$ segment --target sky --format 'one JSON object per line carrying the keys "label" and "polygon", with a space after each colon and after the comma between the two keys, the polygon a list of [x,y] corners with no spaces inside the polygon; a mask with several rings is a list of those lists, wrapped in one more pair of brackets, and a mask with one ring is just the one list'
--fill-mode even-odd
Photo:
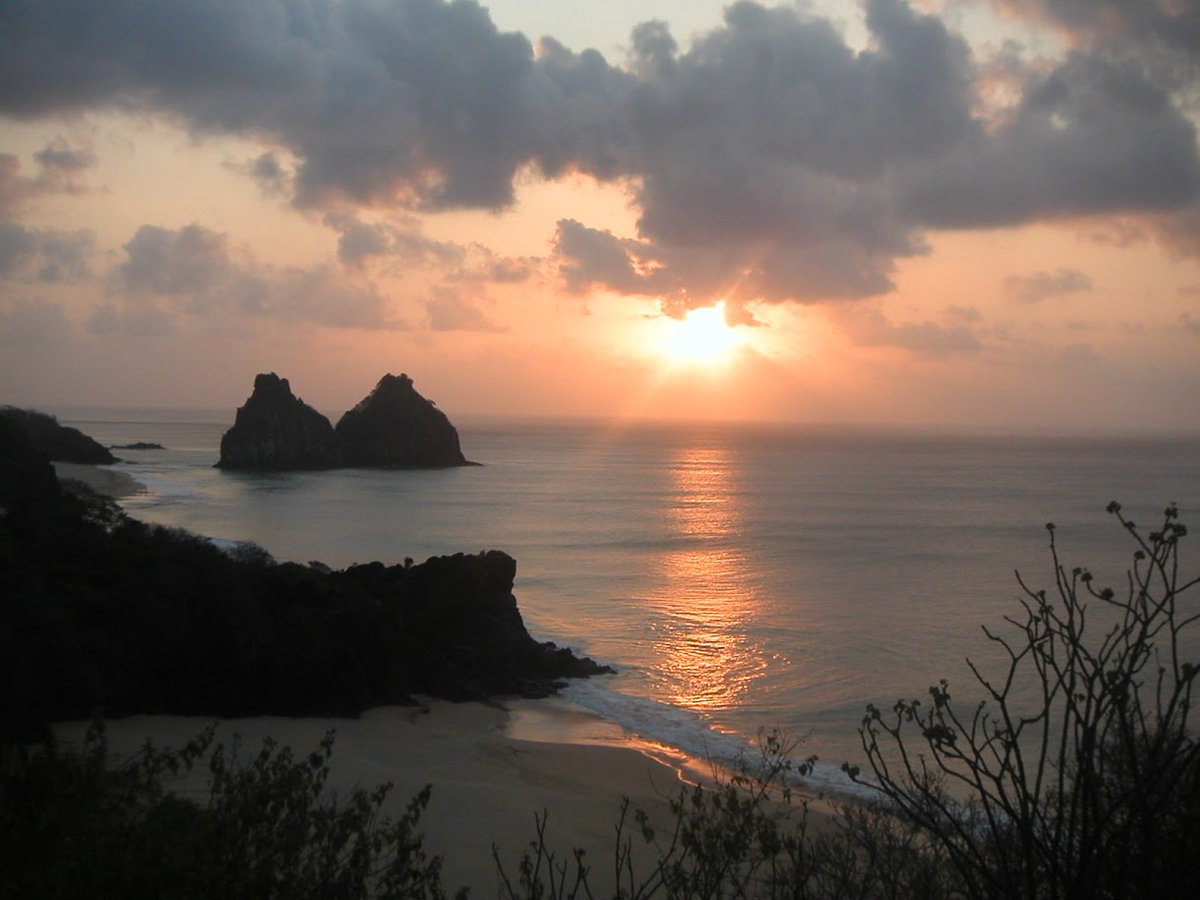
{"label": "sky", "polygon": [[669,418],[1009,429],[1200,430],[1200,0],[877,0],[768,4],[698,0],[494,0],[8,0],[0,6],[0,402],[25,406],[234,407],[245,401],[257,372],[277,371],[307,403],[335,415],[359,401],[385,372],[405,373],[449,415]]}

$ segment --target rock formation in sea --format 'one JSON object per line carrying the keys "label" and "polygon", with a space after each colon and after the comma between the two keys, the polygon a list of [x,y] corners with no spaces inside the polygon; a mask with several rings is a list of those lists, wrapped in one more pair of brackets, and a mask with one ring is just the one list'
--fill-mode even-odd
{"label": "rock formation in sea", "polygon": [[24,432],[37,450],[51,460],[96,465],[112,464],[118,461],[111,452],[98,442],[76,429],[59,424],[55,417],[38,411],[7,406],[0,408],[0,416]]}
{"label": "rock formation in sea", "polygon": [[222,437],[218,467],[233,469],[317,469],[337,467],[344,463],[340,442],[327,418],[292,394],[288,380],[273,373],[256,375],[253,392],[244,405],[238,409],[234,424]]}
{"label": "rock formation in sea", "polygon": [[458,433],[445,414],[415,390],[412,379],[405,374],[397,376],[386,373],[368,396],[341,417],[334,429],[342,442],[347,462],[351,465],[367,467],[429,468],[469,465],[461,451]]}

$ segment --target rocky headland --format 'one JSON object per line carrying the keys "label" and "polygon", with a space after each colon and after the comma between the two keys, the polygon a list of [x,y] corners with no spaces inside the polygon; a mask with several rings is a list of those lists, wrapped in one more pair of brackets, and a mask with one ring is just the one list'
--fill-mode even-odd
{"label": "rocky headland", "polygon": [[59,424],[55,417],[38,411],[6,406],[0,408],[0,417],[10,423],[25,434],[34,448],[50,460],[95,465],[111,464],[118,461],[108,449],[77,429]]}
{"label": "rocky headland", "polygon": [[463,457],[457,430],[433,402],[420,395],[407,375],[385,375],[367,397],[342,416],[335,429],[324,416],[292,394],[288,380],[270,373],[256,376],[252,397],[238,410],[234,426],[223,436],[218,467],[232,469],[263,469],[284,470],[350,467],[398,468],[438,468],[473,465]]}
{"label": "rocky headland", "polygon": [[49,722],[104,714],[161,713],[221,716],[354,716],[373,706],[411,702],[414,693],[457,700],[549,695],[566,679],[610,671],[566,649],[533,640],[523,624],[513,592],[516,561],[500,551],[432,558],[419,565],[364,564],[334,572],[320,564],[277,563],[253,544],[227,554],[202,537],[133,520],[103,497],[61,491],[49,463],[20,429],[0,419],[0,597],[0,723],[0,734],[32,736]]}

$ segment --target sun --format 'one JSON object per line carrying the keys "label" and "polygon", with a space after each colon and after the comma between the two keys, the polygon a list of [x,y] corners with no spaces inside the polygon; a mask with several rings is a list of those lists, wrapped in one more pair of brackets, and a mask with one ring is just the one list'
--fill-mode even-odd
{"label": "sun", "polygon": [[681,319],[665,319],[657,349],[669,361],[676,364],[698,364],[711,365],[726,362],[735,348],[743,341],[738,331],[727,324],[723,300],[711,307],[692,309]]}

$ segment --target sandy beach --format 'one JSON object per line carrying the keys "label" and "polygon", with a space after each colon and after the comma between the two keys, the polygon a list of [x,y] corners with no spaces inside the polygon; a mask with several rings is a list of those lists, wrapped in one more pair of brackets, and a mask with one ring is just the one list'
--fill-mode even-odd
{"label": "sandy beach", "polygon": [[[430,700],[421,707],[386,707],[370,710],[359,719],[263,717],[219,722],[217,740],[229,744],[237,734],[248,757],[269,736],[300,754],[315,748],[329,729],[337,730],[329,788],[340,795],[357,786],[370,788],[388,781],[395,785],[384,810],[394,817],[425,784],[433,784],[432,799],[422,821],[429,852],[443,856],[445,886],[451,890],[468,884],[474,897],[494,897],[498,882],[490,851],[494,842],[514,878],[517,861],[535,833],[535,815],[549,811],[549,840],[562,859],[570,859],[570,848],[587,847],[597,896],[608,894],[615,826],[623,797],[665,821],[665,798],[676,795],[682,783],[676,769],[649,756],[656,748],[640,745],[616,726],[560,700],[507,700],[504,705]],[[149,736],[157,746],[181,746],[213,720],[196,717],[136,716],[108,722],[109,747],[119,757],[135,752]],[[82,736],[87,723],[69,723],[60,727],[60,736],[69,742]],[[199,779],[179,785],[181,793],[202,793],[203,783]]]}
{"label": "sandy beach", "polygon": [[[622,797],[666,820],[666,799],[679,792],[684,759],[672,760],[668,749],[642,743],[613,723],[556,698],[543,700],[506,699],[503,703],[456,703],[428,698],[420,707],[377,707],[357,719],[263,717],[218,721],[216,741],[229,744],[237,739],[248,757],[269,737],[301,754],[314,750],[329,730],[337,732],[328,789],[341,796],[354,788],[393,784],[384,812],[395,817],[426,784],[433,784],[432,799],[422,819],[428,853],[443,856],[446,888],[471,887],[473,897],[495,896],[499,881],[491,850],[495,843],[513,879],[520,856],[535,835],[535,816],[549,813],[549,841],[561,859],[570,860],[573,847],[587,847],[593,868],[592,885],[606,895],[609,891],[612,853]],[[136,753],[149,738],[156,746],[180,747],[214,721],[203,717],[140,715],[107,722],[108,747],[116,760]],[[145,489],[128,474],[108,467],[55,462],[58,478],[73,479],[117,500]],[[198,774],[175,785],[175,790],[202,800],[207,788]],[[67,742],[81,741],[87,722],[61,724],[59,736]]]}
{"label": "sandy beach", "polygon": [[114,468],[58,461],[52,463],[59,481],[70,480],[81,482],[98,493],[118,500],[135,495],[145,490],[144,486],[127,473]]}

